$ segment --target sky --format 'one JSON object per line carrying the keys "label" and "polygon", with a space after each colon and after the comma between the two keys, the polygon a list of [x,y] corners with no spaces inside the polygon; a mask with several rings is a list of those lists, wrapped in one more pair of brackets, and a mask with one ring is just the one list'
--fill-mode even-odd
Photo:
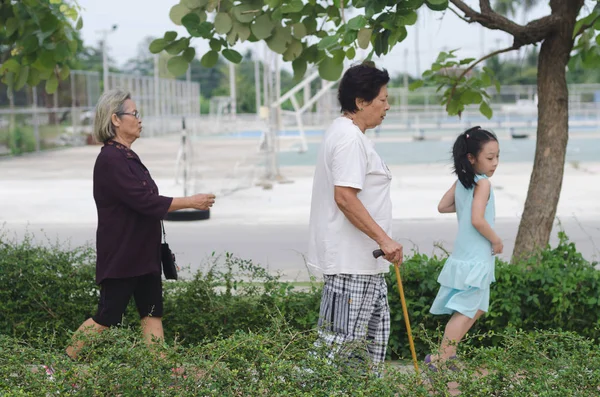
{"label": "sky", "polygon": [[[407,71],[414,76],[428,69],[440,51],[455,49],[460,49],[457,54],[462,58],[473,57],[477,58],[496,49],[507,47],[511,44],[511,36],[503,32],[484,29],[475,24],[470,25],[459,19],[453,12],[439,13],[425,8],[420,10],[417,24],[408,28],[408,36],[403,42],[396,45],[392,51],[381,59],[375,59],[377,65],[387,69],[392,75]],[[107,35],[110,56],[121,66],[129,59],[136,56],[138,46],[146,36],[162,37],[165,31],[173,30],[181,34],[186,34],[185,28],[175,25],[169,18],[170,8],[179,2],[176,0],[77,0],[83,10],[84,25],[82,29],[82,35],[85,45],[96,45],[102,37],[103,31],[110,30],[114,24],[118,28]],[[538,18],[549,13],[549,6],[540,5],[526,15],[517,16],[517,22]],[[241,52],[248,48],[258,51],[260,57],[263,53],[263,43],[239,43],[234,48]],[[196,49],[197,57],[201,57],[208,49],[208,43],[199,37],[191,42]],[[477,1],[470,0],[465,2],[478,10]],[[291,70],[291,63],[283,66]]]}

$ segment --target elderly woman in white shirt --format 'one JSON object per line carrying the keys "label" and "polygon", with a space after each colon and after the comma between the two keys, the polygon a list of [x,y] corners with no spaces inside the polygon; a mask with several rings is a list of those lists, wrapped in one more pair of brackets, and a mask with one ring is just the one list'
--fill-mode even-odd
{"label": "elderly woman in white shirt", "polygon": [[[328,345],[329,358],[333,358],[349,342],[362,341],[366,342],[366,352],[374,364],[381,364],[385,358],[390,331],[390,317],[384,273],[389,272],[389,262],[399,262],[403,254],[403,246],[391,239],[392,223],[392,207],[390,195],[392,173],[376,151],[373,144],[365,135],[365,131],[381,125],[389,108],[387,86],[389,79],[387,71],[377,69],[374,64],[367,62],[350,67],[339,82],[338,99],[341,106],[341,116],[335,119],[325,133],[318,156],[314,178],[309,229],[310,233],[308,263],[323,273],[325,281],[320,308],[318,345]],[[379,248],[385,253],[383,258],[375,259],[372,252]],[[359,352],[354,351],[349,354],[355,357]]]}

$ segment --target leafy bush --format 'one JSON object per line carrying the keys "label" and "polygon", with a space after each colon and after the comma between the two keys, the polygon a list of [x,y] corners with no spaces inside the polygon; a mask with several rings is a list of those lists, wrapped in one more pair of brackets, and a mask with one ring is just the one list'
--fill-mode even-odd
{"label": "leafy bush", "polygon": [[[321,285],[315,282],[301,291],[249,261],[226,255],[220,259],[215,257],[205,273],[196,273],[192,279],[165,283],[165,330],[167,340],[190,345],[231,336],[239,331],[260,333],[272,327],[274,318],[282,319],[290,328],[300,332],[312,330],[317,323]],[[98,289],[94,282],[94,253],[90,248],[67,249],[56,245],[47,247],[33,245],[30,238],[18,244],[0,236],[0,301],[4,302],[0,315],[0,333],[36,343],[36,335],[54,334],[56,344],[66,346],[71,333],[96,310]],[[551,329],[575,332],[591,339],[600,339],[600,274],[595,268],[596,264],[586,262],[562,233],[558,247],[541,252],[540,256],[517,266],[498,261],[496,271],[497,282],[492,286],[490,312],[475,325],[471,335],[484,334],[493,331]],[[422,357],[431,350],[425,333],[441,329],[449,317],[431,315],[428,311],[438,289],[437,278],[445,259],[416,254],[404,262],[402,276],[418,356]],[[410,354],[394,272],[387,274],[392,325],[389,356],[408,358]],[[125,316],[125,325],[138,326],[138,317],[132,301]],[[482,340],[472,339],[471,344],[496,346],[502,341],[493,335]]]}
{"label": "leafy bush", "polygon": [[28,152],[32,152],[35,151],[36,145],[36,139],[33,132],[32,128],[17,126],[10,132],[8,145],[13,155],[16,155]]}
{"label": "leafy bush", "polygon": [[[497,282],[491,286],[490,311],[472,327],[471,333],[484,333],[509,329],[535,330],[540,329],[553,329],[574,332],[593,339],[600,339],[600,273],[595,267],[599,264],[587,262],[561,231],[558,246],[541,251],[540,255],[522,263],[513,265],[496,259],[496,273]],[[450,316],[434,316],[428,312],[439,287],[436,281],[445,261],[436,257],[430,258],[421,254],[416,254],[404,262],[402,269],[402,279],[411,321],[416,329],[434,330],[444,326]],[[394,271],[387,275],[390,308],[392,315],[392,335],[390,345],[392,352],[403,357],[410,357],[401,306]],[[417,336],[415,343],[419,352],[426,355],[427,345]],[[495,338],[490,338],[487,343],[496,344]]]}
{"label": "leafy bush", "polygon": [[24,339],[32,338],[43,330],[48,333],[57,332],[64,335],[68,329],[75,330],[83,320],[96,309],[98,293],[94,283],[95,271],[95,255],[91,248],[64,249],[57,245],[46,247],[33,245],[30,236],[20,243],[8,242],[5,237],[0,236],[0,301],[3,307],[0,311],[0,334],[9,335]]}
{"label": "leafy bush", "polygon": [[[0,394],[33,396],[56,395],[98,396],[104,395],[141,396],[159,395],[170,396],[349,396],[447,396],[450,388],[467,396],[557,396],[598,396],[600,381],[600,356],[594,343],[575,334],[546,332],[524,333],[509,332],[497,336],[500,342],[497,348],[468,348],[458,366],[460,371],[440,371],[436,373],[425,370],[416,377],[411,368],[401,367],[388,363],[380,378],[359,362],[352,366],[340,361],[329,364],[313,347],[315,334],[298,332],[275,320],[274,326],[259,333],[237,332],[229,337],[191,346],[161,346],[150,352],[138,334],[127,328],[114,328],[100,335],[91,335],[92,340],[82,352],[81,360],[73,362],[46,337],[44,348],[36,349],[16,339],[0,335]],[[50,365],[54,374],[47,375],[41,364]],[[171,368],[180,368],[176,373]]]}

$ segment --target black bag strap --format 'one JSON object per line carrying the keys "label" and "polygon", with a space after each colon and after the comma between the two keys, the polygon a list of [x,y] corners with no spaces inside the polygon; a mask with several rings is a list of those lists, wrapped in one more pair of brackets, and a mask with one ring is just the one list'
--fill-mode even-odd
{"label": "black bag strap", "polygon": [[164,223],[162,219],[161,221],[161,225],[163,237],[163,242],[166,243],[166,232],[164,227]]}

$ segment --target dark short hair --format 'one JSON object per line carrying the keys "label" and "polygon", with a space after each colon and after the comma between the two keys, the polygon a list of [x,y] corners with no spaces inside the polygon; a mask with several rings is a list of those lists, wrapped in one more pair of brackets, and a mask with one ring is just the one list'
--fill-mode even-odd
{"label": "dark short hair", "polygon": [[497,141],[495,134],[478,126],[467,130],[458,136],[453,146],[452,155],[453,158],[454,172],[463,186],[468,189],[472,188],[475,184],[475,171],[468,158],[468,154],[477,157],[486,143],[490,141]]}
{"label": "dark short hair", "polygon": [[361,99],[367,102],[373,101],[378,95],[382,87],[389,83],[390,78],[388,73],[385,69],[381,70],[377,68],[373,62],[366,61],[362,63],[351,66],[344,74],[339,84],[338,91],[338,100],[340,104],[342,112],[355,113],[358,109],[356,105],[356,99]]}

